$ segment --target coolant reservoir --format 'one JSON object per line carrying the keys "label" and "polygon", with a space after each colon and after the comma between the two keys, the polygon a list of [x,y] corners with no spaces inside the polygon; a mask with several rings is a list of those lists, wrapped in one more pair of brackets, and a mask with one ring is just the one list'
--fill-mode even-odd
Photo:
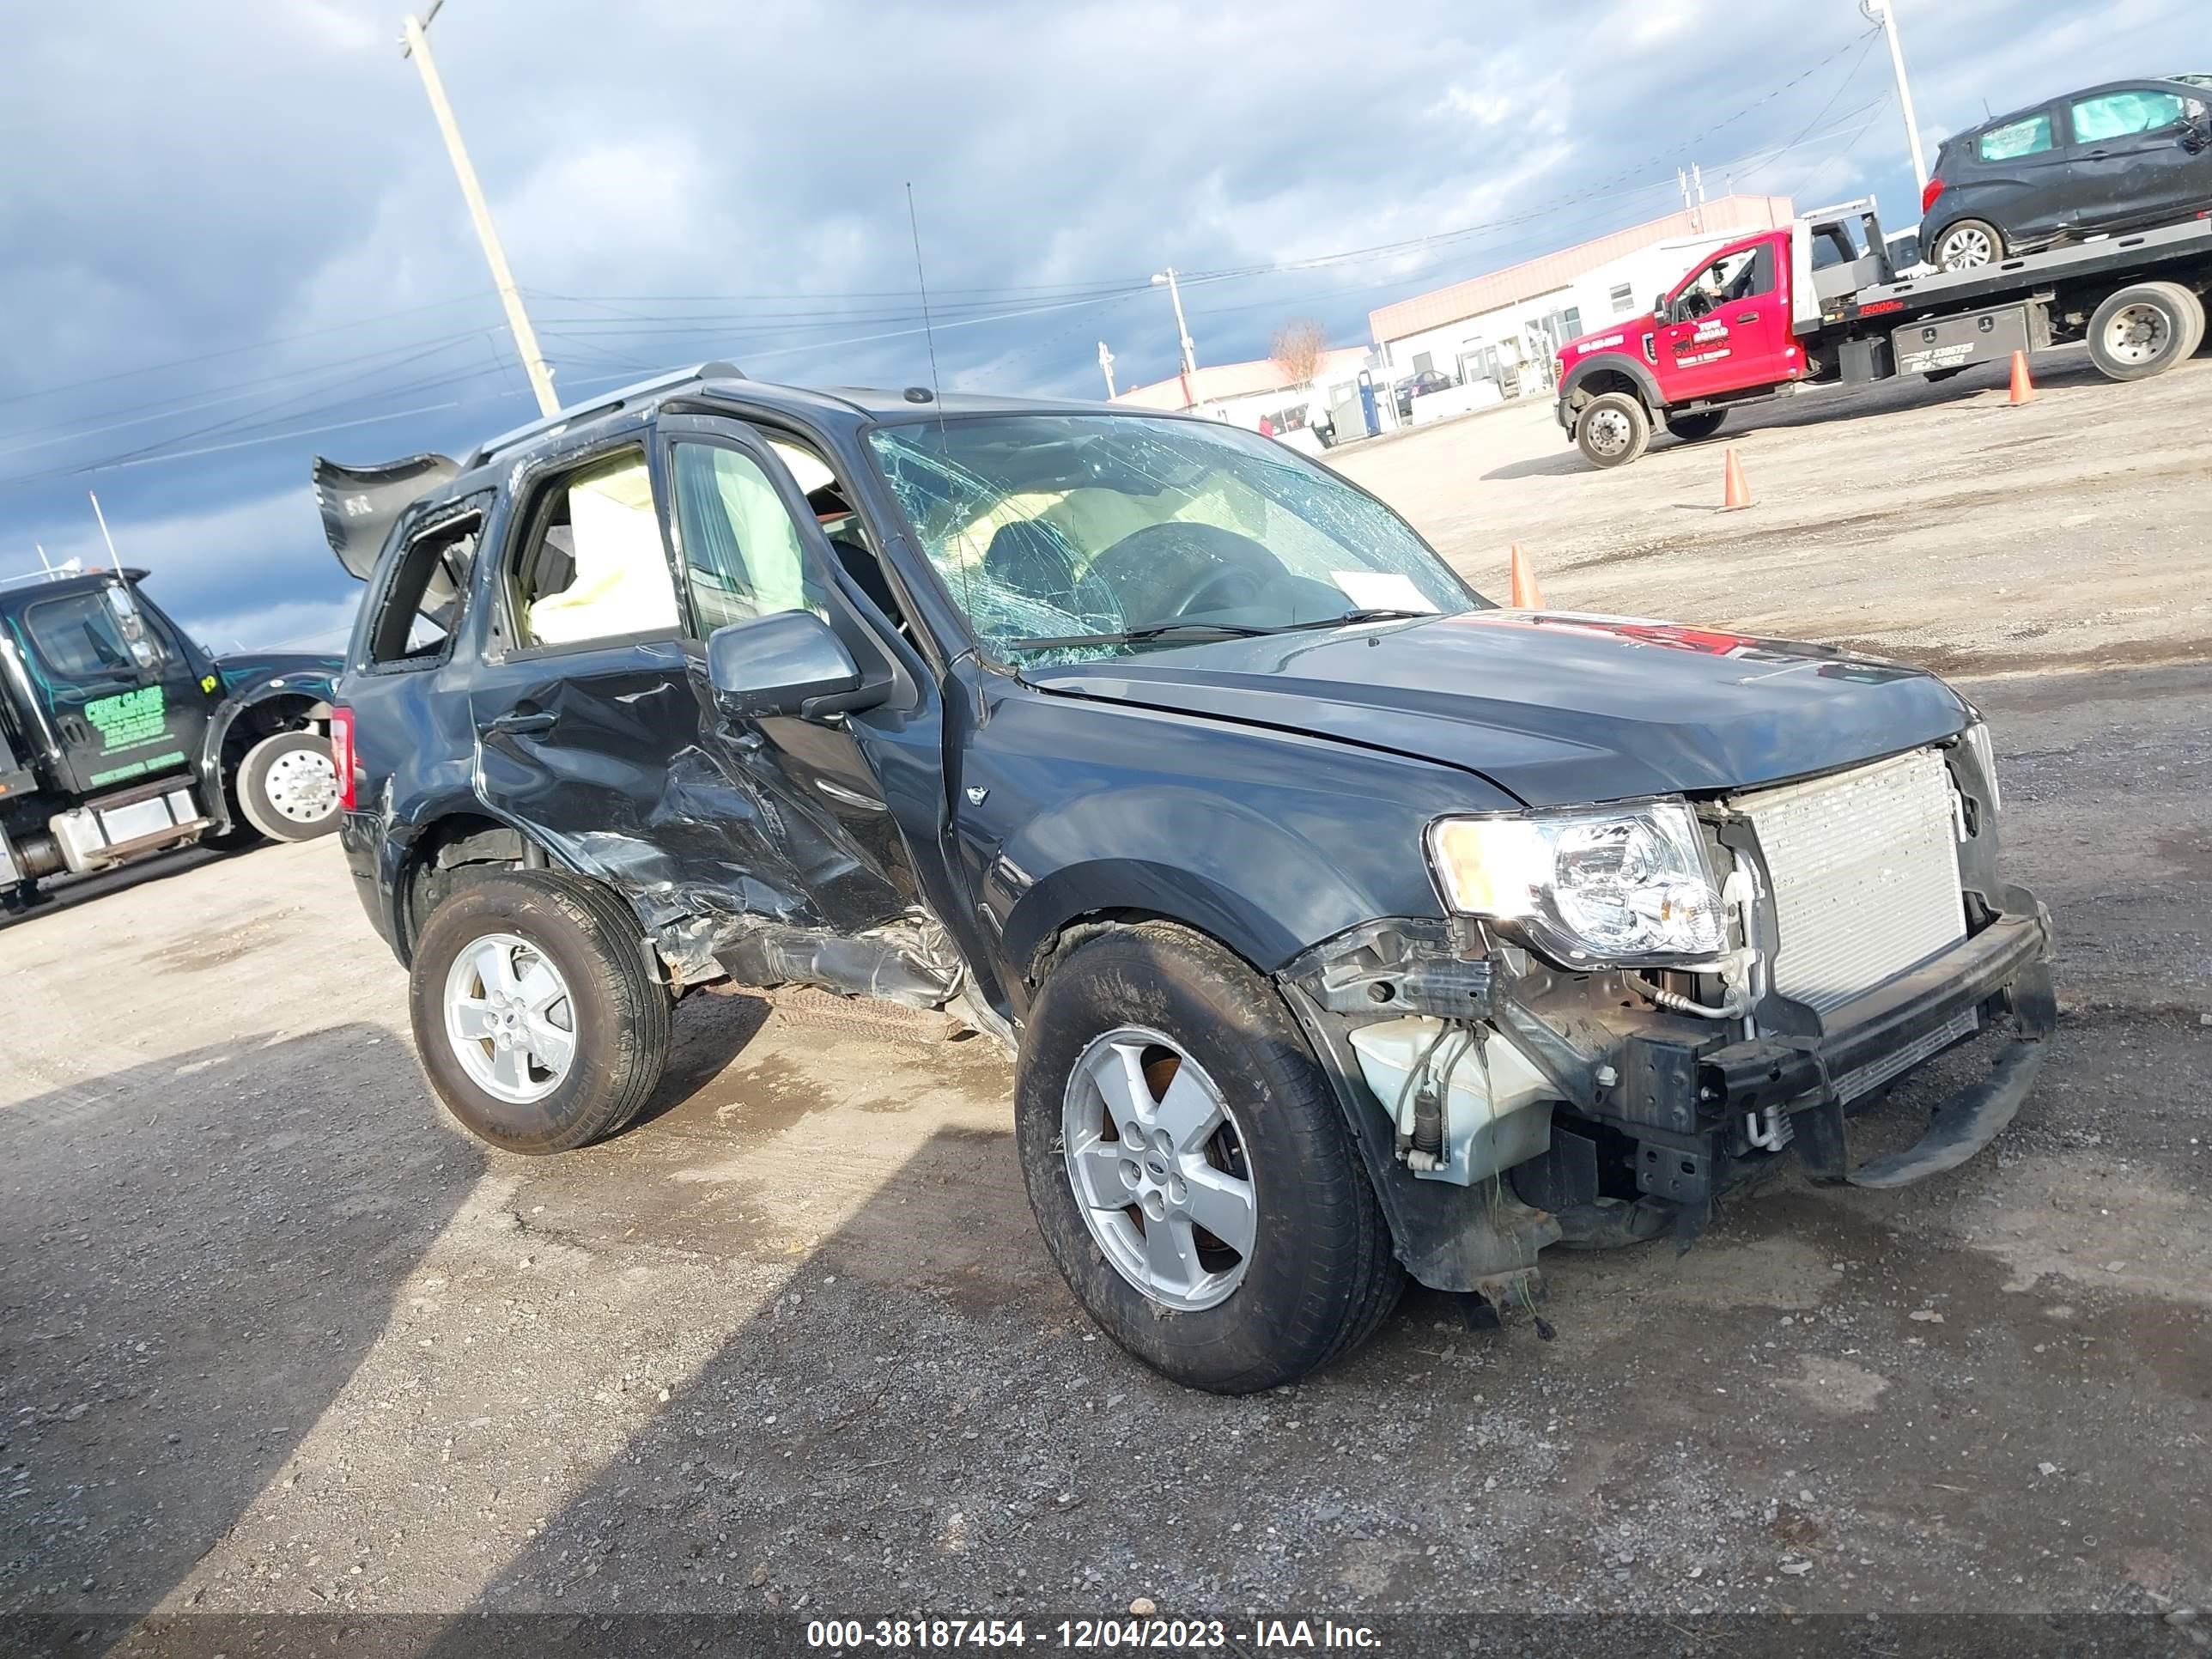
{"label": "coolant reservoir", "polygon": [[1511,1042],[1492,1028],[1425,1017],[1409,1017],[1354,1029],[1350,1036],[1367,1085],[1404,1132],[1410,1135],[1419,1085],[1408,1081],[1425,1059],[1431,1077],[1444,1079],[1443,1160],[1437,1170],[1413,1171],[1418,1176],[1471,1185],[1547,1151],[1553,1088]]}

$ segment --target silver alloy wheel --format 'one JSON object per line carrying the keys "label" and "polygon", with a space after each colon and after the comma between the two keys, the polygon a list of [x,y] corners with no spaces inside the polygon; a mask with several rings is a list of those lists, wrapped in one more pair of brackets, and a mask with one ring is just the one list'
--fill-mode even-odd
{"label": "silver alloy wheel", "polygon": [[567,1076],[575,1054],[575,1012],[568,988],[556,967],[537,947],[520,938],[504,933],[486,935],[471,943],[453,961],[447,976],[443,1002],[446,1031],[454,1053],[471,1079],[487,1092],[510,1103],[530,1104],[552,1093]]}
{"label": "silver alloy wheel", "polygon": [[334,763],[328,752],[295,748],[276,757],[262,776],[263,790],[270,806],[287,821],[302,825],[319,823],[336,809],[339,797],[338,781]]}
{"label": "silver alloy wheel", "polygon": [[2172,320],[2165,310],[2151,303],[2140,301],[2121,307],[2106,320],[2102,343],[2107,356],[2118,362],[2135,365],[2156,361],[2172,347]]}
{"label": "silver alloy wheel", "polygon": [[1969,225],[1948,231],[1940,242],[1938,264],[1942,270],[1954,270],[1976,267],[1990,263],[1996,258],[1996,250],[1990,236],[1978,227]]}
{"label": "silver alloy wheel", "polygon": [[1587,428],[1592,447],[1608,456],[1622,453],[1626,449],[1632,437],[1631,423],[1626,415],[1617,408],[1600,410],[1590,416]]}
{"label": "silver alloy wheel", "polygon": [[1237,1289],[1249,1264],[1256,1234],[1257,1198],[1243,1137],[1220,1091],[1202,1067],[1173,1040],[1153,1030],[1121,1026],[1093,1040],[1073,1067],[1064,1096],[1061,1144],[1071,1186],[1093,1239],[1116,1271],[1149,1298],[1176,1311],[1195,1311],[1218,1305]]}

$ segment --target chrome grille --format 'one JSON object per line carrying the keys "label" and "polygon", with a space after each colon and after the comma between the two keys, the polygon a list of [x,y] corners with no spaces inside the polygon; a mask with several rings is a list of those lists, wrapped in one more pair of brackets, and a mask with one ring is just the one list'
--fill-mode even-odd
{"label": "chrome grille", "polygon": [[1942,755],[1926,749],[1831,777],[1741,796],[1730,804],[1754,826],[1773,886],[1779,945],[1771,972],[1776,990],[1825,1014],[1966,937],[1952,787]]}

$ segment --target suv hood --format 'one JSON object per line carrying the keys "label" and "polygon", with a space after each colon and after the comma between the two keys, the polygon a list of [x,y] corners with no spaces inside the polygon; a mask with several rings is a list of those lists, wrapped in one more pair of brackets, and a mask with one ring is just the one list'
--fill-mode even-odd
{"label": "suv hood", "polygon": [[1024,680],[1044,690],[1300,732],[1445,763],[1480,775],[1531,807],[1690,792],[1717,792],[1828,771],[1955,734],[1972,718],[1969,707],[1940,679],[1921,671],[1813,646],[1623,618],[1498,610],[1401,623],[1224,641],[1098,662],[1023,670]]}

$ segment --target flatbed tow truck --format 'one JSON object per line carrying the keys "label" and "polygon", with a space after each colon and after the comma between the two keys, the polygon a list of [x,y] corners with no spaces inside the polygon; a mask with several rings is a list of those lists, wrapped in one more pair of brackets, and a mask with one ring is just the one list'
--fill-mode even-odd
{"label": "flatbed tow truck", "polygon": [[1817,210],[1720,248],[1656,300],[1652,312],[1568,342],[1557,358],[1558,420],[1587,459],[1600,468],[1626,465],[1643,454],[1657,424],[1692,442],[1713,435],[1732,407],[1821,385],[1864,385],[1911,373],[1942,380],[1974,365],[2079,341],[2105,375],[2126,381],[2160,374],[2192,355],[2205,338],[2207,290],[2212,290],[2212,212],[2157,228],[2094,239],[1966,270],[1899,273],[1893,268],[1873,198]]}

